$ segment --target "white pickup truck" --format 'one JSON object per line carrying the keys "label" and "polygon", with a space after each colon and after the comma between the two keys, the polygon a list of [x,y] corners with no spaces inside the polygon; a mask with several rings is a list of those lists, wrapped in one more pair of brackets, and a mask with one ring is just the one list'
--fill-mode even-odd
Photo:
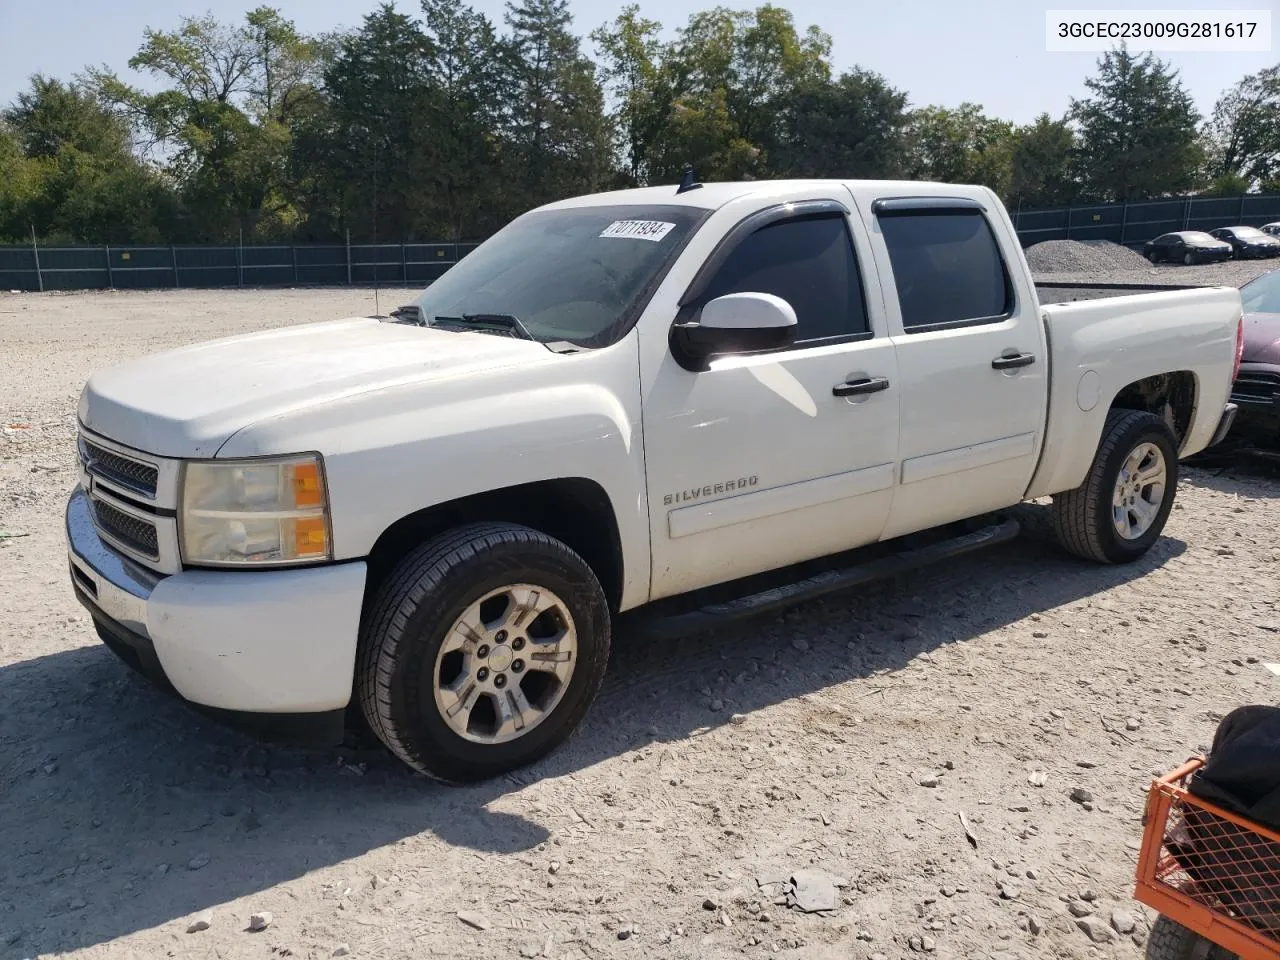
{"label": "white pickup truck", "polygon": [[106,643],[132,665],[194,705],[234,721],[335,742],[360,717],[395,755],[420,772],[454,783],[492,776],[541,757],[580,724],[605,675],[614,623],[634,609],[638,627],[683,629],[784,603],[1007,538],[1018,529],[1006,508],[1052,494],[1064,546],[1097,563],[1134,561],[1159,537],[1175,497],[1178,461],[1222,439],[1235,411],[1228,398],[1241,348],[1241,296],[1231,287],[1160,293],[1042,306],[1012,225],[998,198],[985,187],[885,181],[786,181],[643,188],[564,200],[521,215],[393,315],[313,323],[193,345],[94,373],[79,400],[81,478],[66,509],[71,581]]}

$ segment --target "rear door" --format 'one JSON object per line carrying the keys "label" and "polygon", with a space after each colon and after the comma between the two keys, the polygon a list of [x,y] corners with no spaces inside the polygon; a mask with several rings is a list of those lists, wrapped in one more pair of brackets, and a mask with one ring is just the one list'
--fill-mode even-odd
{"label": "rear door", "polygon": [[884,537],[889,538],[1012,505],[1021,500],[1037,464],[1046,419],[1048,356],[1034,291],[1012,225],[994,197],[984,192],[981,199],[932,195],[884,197],[871,185],[851,188],[871,234],[883,287],[900,380],[899,481]]}

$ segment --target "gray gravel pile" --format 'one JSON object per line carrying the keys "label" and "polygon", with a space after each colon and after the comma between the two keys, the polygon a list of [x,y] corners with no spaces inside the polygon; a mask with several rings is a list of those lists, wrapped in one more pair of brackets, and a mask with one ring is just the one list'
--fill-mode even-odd
{"label": "gray gravel pile", "polygon": [[1036,244],[1026,250],[1026,257],[1033,272],[1037,274],[1080,273],[1108,273],[1114,271],[1150,267],[1144,257],[1129,248],[1110,241],[1100,240],[1086,241],[1064,240],[1050,240]]}
{"label": "gray gravel pile", "polygon": [[1113,269],[1123,269],[1150,268],[1151,264],[1142,254],[1127,246],[1105,240],[1082,241],[1084,245],[1090,247],[1097,253],[1102,255]]}

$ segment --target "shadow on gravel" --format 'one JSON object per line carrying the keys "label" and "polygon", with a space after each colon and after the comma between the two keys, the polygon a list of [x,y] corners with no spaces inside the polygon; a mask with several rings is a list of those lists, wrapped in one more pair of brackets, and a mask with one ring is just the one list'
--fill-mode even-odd
{"label": "shadow on gravel", "polygon": [[[100,645],[77,649],[0,668],[0,956],[24,957],[105,943],[137,930],[156,927],[424,832],[485,855],[525,851],[549,837],[546,829],[532,820],[489,810],[486,804],[521,785],[574,772],[656,741],[677,741],[745,714],[846,681],[893,673],[921,653],[968,640],[1041,611],[1072,603],[1149,573],[1186,548],[1166,537],[1137,565],[1105,568],[1065,558],[1049,540],[1043,507],[1023,507],[1026,534],[1010,544],[946,562],[888,582],[807,603],[784,613],[686,640],[644,644],[628,642],[623,622],[606,686],[578,736],[544,761],[511,777],[475,787],[445,788],[409,774],[382,753],[306,752],[265,746],[225,730],[147,687]],[[1027,640],[1023,650],[1010,643],[1009,657],[1033,659],[1037,649]]]}
{"label": "shadow on gravel", "polygon": [[1229,448],[1221,451],[1211,450],[1187,461],[1184,466],[1186,481],[1221,493],[1238,494],[1245,497],[1263,499],[1280,499],[1280,450],[1265,450],[1253,447]]}

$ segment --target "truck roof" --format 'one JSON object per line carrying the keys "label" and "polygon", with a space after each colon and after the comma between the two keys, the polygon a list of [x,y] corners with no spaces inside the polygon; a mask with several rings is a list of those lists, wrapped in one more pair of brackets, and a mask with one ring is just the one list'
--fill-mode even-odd
{"label": "truck roof", "polygon": [[871,187],[884,194],[921,196],[942,195],[971,197],[986,196],[986,189],[980,186],[948,184],[926,181],[888,180],[794,179],[705,183],[700,188],[680,193],[676,184],[610,191],[572,197],[545,205],[542,209],[568,209],[576,207],[611,205],[681,205],[715,210],[733,200],[749,195],[767,198],[769,194],[806,186],[829,189],[834,186],[846,186],[852,189]]}

